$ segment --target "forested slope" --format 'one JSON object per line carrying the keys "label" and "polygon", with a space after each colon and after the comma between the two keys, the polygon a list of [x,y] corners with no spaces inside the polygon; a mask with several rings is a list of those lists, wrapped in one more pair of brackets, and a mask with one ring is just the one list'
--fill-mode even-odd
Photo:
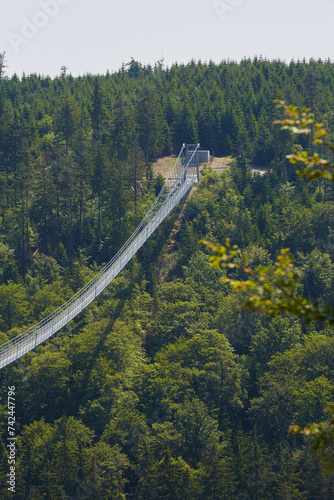
{"label": "forested slope", "polygon": [[[315,112],[323,115],[330,131],[333,127],[333,67],[330,62],[286,63],[257,60],[216,64],[192,63],[167,69],[143,67],[134,61],[113,75],[73,77],[64,74],[55,79],[33,76],[0,80],[1,270],[0,300],[1,336],[4,342],[58,306],[89,279],[119,247],[138,222],[163,181],[152,176],[152,160],[178,149],[182,142],[201,142],[202,147],[237,158],[221,176],[204,168],[202,180],[189,199],[161,226],[104,294],[62,332],[0,373],[3,388],[16,386],[17,448],[17,498],[38,500],[42,498],[227,499],[321,499],[333,497],[332,477],[321,469],[320,463],[304,438],[289,436],[288,425],[325,420],[323,409],[334,397],[334,343],[332,329],[308,324],[287,315],[271,320],[238,308],[244,298],[220,283],[220,271],[211,267],[199,239],[224,241],[227,236],[249,253],[254,263],[273,267],[279,249],[289,246],[296,256],[305,296],[334,304],[333,242],[334,218],[333,190],[329,184],[309,184],[298,177],[293,166],[285,164],[284,155],[301,147],[272,125],[276,112],[271,100],[277,97],[298,104],[313,104]],[[3,396],[1,410],[3,443],[0,453],[2,486],[8,470],[6,451],[6,400]],[[251,176],[251,163],[269,171],[263,176]]]}

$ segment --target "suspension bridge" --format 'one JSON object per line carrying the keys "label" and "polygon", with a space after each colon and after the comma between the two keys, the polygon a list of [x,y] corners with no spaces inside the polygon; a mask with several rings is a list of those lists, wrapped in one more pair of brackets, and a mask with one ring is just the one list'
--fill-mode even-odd
{"label": "suspension bridge", "polygon": [[199,182],[199,166],[201,162],[208,161],[208,152],[200,150],[200,145],[184,144],[175,161],[173,168],[162,189],[143,219],[134,232],[118,252],[103,268],[98,274],[70,299],[48,316],[24,332],[0,347],[0,368],[5,367],[36,347],[52,336],[79,314],[102,292],[121,271],[156,229],[186,194],[194,183]]}

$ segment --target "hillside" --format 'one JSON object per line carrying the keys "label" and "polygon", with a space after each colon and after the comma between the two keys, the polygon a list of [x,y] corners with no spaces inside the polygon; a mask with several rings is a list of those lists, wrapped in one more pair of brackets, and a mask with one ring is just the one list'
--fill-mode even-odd
{"label": "hillside", "polygon": [[[17,500],[38,500],[46,498],[239,500],[243,498],[262,500],[298,499],[313,500],[332,499],[332,475],[325,471],[306,438],[290,436],[289,425],[325,421],[324,407],[334,399],[334,340],[332,328],[285,315],[273,319],[239,308],[247,295],[234,292],[221,282],[222,270],[211,267],[201,239],[222,242],[228,237],[248,253],[254,267],[261,264],[273,273],[279,249],[289,247],[294,255],[304,297],[334,305],[334,202],[332,186],[325,180],[311,184],[297,176],[297,167],[281,160],[289,152],[311,147],[307,137],[294,138],[271,125],[277,114],[271,99],[278,96],[299,104],[308,102],[307,76],[312,74],[317,84],[313,89],[316,115],[322,115],[331,134],[333,130],[334,71],[331,62],[290,63],[245,60],[241,63],[175,65],[165,70],[129,65],[127,71],[100,76],[46,78],[35,75],[0,79],[0,338],[3,343],[55,309],[83,285],[114,255],[137,224],[158,192],[177,151],[180,142],[199,142],[215,155],[211,169],[203,169],[200,182],[153,235],[101,296],[56,336],[2,371],[1,422],[7,422],[7,388],[15,386]],[[0,451],[1,498],[13,498],[6,488],[8,468],[7,429],[3,424]],[[230,276],[241,279],[240,270],[233,269]],[[263,175],[254,175],[254,165]]]}

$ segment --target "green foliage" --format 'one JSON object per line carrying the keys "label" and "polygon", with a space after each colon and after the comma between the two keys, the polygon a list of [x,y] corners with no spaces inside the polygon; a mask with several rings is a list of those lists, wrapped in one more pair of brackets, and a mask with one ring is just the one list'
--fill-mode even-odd
{"label": "green foliage", "polygon": [[174,499],[183,498],[187,500],[201,498],[197,479],[199,475],[198,471],[192,469],[182,458],[174,459],[171,455],[169,448],[167,448],[165,456],[151,468],[146,471],[146,477],[141,479],[139,498],[142,499],[166,498]]}
{"label": "green foliage", "polygon": [[27,320],[28,310],[28,297],[25,288],[21,285],[10,282],[6,285],[0,285],[0,314],[4,330],[7,332],[14,327],[21,326]]}
{"label": "green foliage", "polygon": [[[238,247],[234,246],[230,249],[230,240],[227,238],[225,246],[214,245],[204,241],[208,249],[215,254],[211,259],[213,266],[220,266],[231,269],[237,269],[242,268],[246,274],[253,276],[253,280],[242,281],[229,278],[225,275],[222,282],[230,284],[233,289],[238,292],[253,291],[257,293],[244,301],[243,307],[263,314],[267,314],[271,317],[276,317],[282,313],[290,313],[297,317],[302,317],[308,324],[312,321],[327,321],[331,324],[334,323],[334,318],[333,309],[328,304],[322,305],[317,302],[312,303],[307,301],[307,299],[297,294],[300,287],[300,279],[298,274],[294,270],[293,258],[288,249],[282,250],[275,265],[274,279],[269,275],[269,268],[265,268],[260,266],[253,270],[250,269],[247,254],[242,255]],[[236,258],[239,258],[242,264],[236,263]]]}
{"label": "green foliage", "polygon": [[[243,307],[276,317],[281,313],[291,313],[308,323],[312,321],[333,323],[333,307],[328,304],[322,305],[319,300],[319,295],[323,292],[331,289],[332,279],[332,263],[329,255],[325,255],[318,251],[312,253],[304,269],[303,277],[307,295],[317,298],[313,303],[297,294],[300,288],[300,277],[294,269],[293,259],[288,249],[282,250],[277,262],[274,277],[270,276],[270,269],[260,266],[253,270],[249,269],[249,260],[247,254],[242,255],[237,246],[230,248],[230,240],[227,238],[225,246],[213,245],[205,241],[207,248],[215,254],[211,258],[213,266],[229,269],[243,269],[245,273],[253,276],[252,280],[242,281],[224,276],[223,282],[229,284],[236,292],[253,291],[257,293],[244,301]],[[275,382],[267,372],[262,378],[264,397],[253,400],[253,412],[261,415],[265,406],[270,413],[274,409],[276,422],[275,431],[280,437],[285,433],[281,425],[285,417],[292,418],[292,393],[295,399],[294,403],[297,407],[294,417],[305,423],[313,419],[321,418],[324,405],[333,398],[333,387],[328,379],[322,375],[306,383],[300,388],[289,394],[292,385],[288,380],[283,384],[284,378],[280,372],[280,383]],[[322,123],[316,123],[310,109],[303,107],[301,113],[296,106],[287,106],[284,101],[275,100],[285,112],[285,118],[274,123],[282,125],[282,130],[288,130],[294,134],[311,135],[311,154],[303,150],[288,156],[291,164],[302,164],[305,168],[297,173],[308,180],[325,179],[334,182],[332,163],[314,151],[314,147],[321,147],[331,153],[334,149],[334,144],[328,141],[329,136]],[[330,425],[314,424],[310,427],[290,426],[293,433],[314,436],[313,448],[319,451],[320,457],[327,465],[328,471],[333,469],[333,454],[327,450],[333,439],[333,420]],[[306,82],[312,89],[311,94],[313,107],[313,92],[316,86],[313,74],[311,70],[306,77]],[[278,357],[268,364],[274,364]],[[327,411],[333,410],[331,405]]]}
{"label": "green foliage", "polygon": [[42,498],[46,496],[57,496],[67,494],[73,494],[77,483],[77,478],[83,475],[83,462],[85,450],[92,444],[93,433],[79,421],[72,417],[63,417],[52,425],[46,423],[42,420],[27,426],[21,436],[18,444],[21,456],[20,460],[21,484],[19,498]]}
{"label": "green foliage", "polygon": [[258,329],[252,337],[251,340],[250,350],[254,356],[257,375],[263,374],[267,369],[267,364],[274,355],[281,353],[291,348],[302,341],[303,336],[300,322],[288,316],[281,316],[275,318],[267,324]]}
{"label": "green foliage", "polygon": [[[289,425],[326,421],[323,409],[333,397],[333,332],[329,326],[320,325],[313,319],[329,319],[333,305],[334,212],[332,184],[313,161],[316,147],[325,148],[333,133],[333,64],[320,61],[286,63],[255,58],[251,61],[212,63],[146,67],[133,60],[116,73],[75,78],[65,73],[55,79],[36,75],[0,79],[0,328],[3,343],[52,310],[82,286],[115,253],[135,227],[164,182],[161,176],[153,180],[151,164],[156,157],[176,153],[183,142],[198,142],[217,156],[234,155],[232,165],[219,174],[207,167],[184,207],[150,240],[103,295],[61,333],[2,372],[3,387],[16,384],[18,448],[17,476],[20,487],[19,498],[131,498],[240,499],[332,498],[332,483],[308,449],[313,441],[327,465],[332,461],[332,425],[313,425],[311,437],[288,435]],[[300,116],[290,108],[287,126],[310,131],[292,139],[290,132],[271,125],[280,116],[272,105],[272,95],[312,107],[317,121],[323,113],[325,127],[314,127],[308,112]],[[239,248],[218,249],[218,256],[229,268],[213,267],[198,240],[225,241],[229,236]],[[322,172],[316,184],[298,177],[296,164],[287,164],[283,158],[291,151],[302,165]],[[6,431],[2,428],[1,477],[6,476]],[[269,306],[272,318],[240,308],[244,301],[265,313]],[[2,425],[6,420],[5,390],[0,405]],[[296,257],[294,262],[286,252],[277,259],[281,248],[289,247]],[[307,312],[306,320],[293,318],[290,313]],[[252,167],[261,167],[263,176],[252,172]]]}

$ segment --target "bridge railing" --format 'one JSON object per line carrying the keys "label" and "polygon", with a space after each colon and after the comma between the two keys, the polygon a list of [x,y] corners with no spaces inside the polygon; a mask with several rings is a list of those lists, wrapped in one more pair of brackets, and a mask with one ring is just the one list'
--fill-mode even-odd
{"label": "bridge railing", "polygon": [[192,172],[197,153],[199,149],[199,145],[195,148],[189,158],[185,159],[185,145],[183,145],[168,179],[154,202],[137,228],[115,256],[103,267],[99,273],[72,297],[60,307],[24,332],[0,347],[0,368],[4,367],[39,345],[58,331],[76,316],[96,298],[120,272],[138,250],[184,196],[193,183],[197,181],[197,176]]}

